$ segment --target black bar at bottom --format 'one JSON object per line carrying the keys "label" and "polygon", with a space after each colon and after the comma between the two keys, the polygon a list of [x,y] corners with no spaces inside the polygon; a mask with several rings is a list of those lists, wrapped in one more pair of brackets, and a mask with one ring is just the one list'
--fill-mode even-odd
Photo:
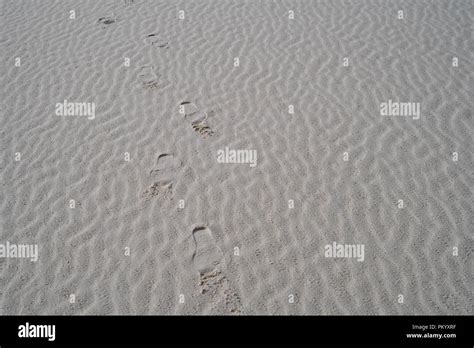
{"label": "black bar at bottom", "polygon": [[[0,321],[0,344],[2,348],[17,345],[97,344],[125,344],[129,345],[150,344],[224,344],[229,343],[260,344],[359,344],[389,344],[467,346],[472,347],[474,342],[473,335],[474,328],[472,316],[249,316],[245,317],[199,316],[11,316],[1,316]],[[44,325],[54,325],[54,338],[53,327]]]}

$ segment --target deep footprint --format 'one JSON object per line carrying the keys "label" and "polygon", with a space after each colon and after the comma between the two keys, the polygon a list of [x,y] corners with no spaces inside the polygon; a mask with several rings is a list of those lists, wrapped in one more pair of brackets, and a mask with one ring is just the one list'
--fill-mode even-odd
{"label": "deep footprint", "polygon": [[162,195],[171,192],[173,186],[173,182],[165,180],[166,181],[159,181],[154,183],[146,190],[146,194],[152,197],[154,197]]}
{"label": "deep footprint", "polygon": [[184,114],[185,120],[192,126],[193,130],[205,138],[214,134],[214,131],[208,126],[207,121],[208,115],[204,112],[198,109],[195,104],[187,101],[185,101],[180,104],[180,109],[182,114]]}
{"label": "deep footprint", "polygon": [[208,296],[213,304],[213,309],[218,311],[218,308],[223,308],[226,313],[233,314],[243,314],[243,309],[240,297],[232,290],[228,280],[219,269],[216,269],[211,272],[201,275],[199,284],[201,291],[201,295]]}
{"label": "deep footprint", "polygon": [[208,227],[202,226],[194,229],[192,233],[195,245],[195,250],[193,256],[193,262],[195,267],[199,274],[199,285],[201,294],[208,297],[210,301],[213,305],[214,309],[223,308],[228,314],[241,314],[243,310],[240,298],[231,288],[229,281],[223,273],[223,266],[224,257],[221,251],[217,245],[213,237],[212,232]]}
{"label": "deep footprint", "polygon": [[155,167],[151,169],[149,174],[150,178],[151,186],[146,190],[146,194],[153,197],[163,194],[171,193],[173,188],[174,178],[177,166],[173,154],[163,153],[165,154],[160,154],[157,158]]}
{"label": "deep footprint", "polygon": [[218,267],[221,262],[223,258],[222,253],[219,248],[216,244],[213,237],[210,229],[204,226],[195,228],[192,233],[195,245],[195,248],[193,256],[193,261],[194,265],[198,272],[202,275],[213,271]]}
{"label": "deep footprint", "polygon": [[154,72],[154,67],[150,65],[147,65],[140,68],[138,74],[138,79],[142,86],[147,89],[155,89],[159,87],[158,79],[158,75]]}
{"label": "deep footprint", "polygon": [[148,35],[147,36],[144,40],[144,42],[148,45],[160,48],[163,48],[168,49],[168,41],[160,37],[158,34],[153,33]]}
{"label": "deep footprint", "polygon": [[165,154],[160,154],[157,158],[156,165],[150,172],[150,177],[157,176],[161,176],[168,175],[170,176],[174,173],[170,173],[175,170],[175,165],[174,156],[171,154],[163,153]]}
{"label": "deep footprint", "polygon": [[106,17],[102,17],[98,19],[98,23],[104,24],[105,25],[109,25],[115,23],[116,20],[114,16],[110,16]]}

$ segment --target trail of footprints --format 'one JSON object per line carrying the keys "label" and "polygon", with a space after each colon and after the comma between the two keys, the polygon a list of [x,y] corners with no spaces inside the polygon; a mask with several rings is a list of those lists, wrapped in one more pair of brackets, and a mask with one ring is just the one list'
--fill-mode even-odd
{"label": "trail of footprints", "polygon": [[[138,75],[138,79],[144,89],[157,89],[159,86],[159,79],[160,75],[155,72],[153,65],[146,65],[139,68]],[[151,33],[144,38],[144,43],[149,46],[154,47],[168,49],[169,47],[168,41],[162,37],[157,33]],[[97,23],[102,24],[103,29],[112,24],[116,23],[117,18],[113,13],[109,16],[102,17],[97,20]],[[127,5],[133,4],[135,0],[124,0],[124,3]]]}
{"label": "trail of footprints", "polygon": [[[143,88],[148,89],[156,89],[160,87],[159,81],[160,75],[156,73],[153,65],[145,65],[140,68],[138,74],[138,78]],[[153,47],[169,49],[168,41],[164,39],[156,33],[153,33],[146,36],[144,40],[145,44]]]}
{"label": "trail of footprints", "polygon": [[[231,285],[223,271],[225,269],[224,256],[214,239],[211,229],[205,226],[200,226],[193,229],[192,236],[194,243],[194,251],[192,257],[192,261],[195,268],[199,275],[199,287],[201,295],[205,296],[212,306],[214,310],[223,308],[225,312],[232,314],[241,314],[243,310],[240,298],[232,289]],[[156,164],[149,172],[149,180],[151,184],[145,192],[146,195],[152,197],[160,196],[164,197],[169,196],[172,192],[176,171],[178,166],[175,157],[169,153],[162,153],[157,157]]]}
{"label": "trail of footprints", "polygon": [[[189,101],[184,101],[179,105],[180,113],[184,115],[185,120],[189,123],[195,132],[204,138],[210,137],[214,135],[214,131],[208,124],[207,120],[209,116],[208,114],[202,111],[193,103]],[[139,68],[138,73],[138,80],[143,88],[152,90],[160,88],[159,78],[160,80],[160,75],[156,73],[153,65],[146,65]],[[163,38],[157,33],[153,33],[146,36],[144,40],[144,43],[150,46],[167,49],[169,48],[168,41]]]}
{"label": "trail of footprints", "polygon": [[[173,184],[175,172],[177,168],[177,164],[173,155],[168,153],[162,153],[157,158],[155,167],[150,170],[150,178],[153,183],[145,192],[146,195],[154,197],[164,194],[172,193]],[[213,135],[214,133],[212,129],[208,126],[206,121],[208,117],[207,113],[199,110],[194,103],[185,101],[180,104],[180,110],[182,114],[184,114],[185,119],[192,127],[194,131],[205,138]],[[153,71],[153,66],[146,66],[142,68],[140,76],[142,76],[143,80],[142,82],[150,88],[154,88],[157,83],[157,78]]]}
{"label": "trail of footprints", "polygon": [[[192,235],[195,249],[192,258],[193,263],[199,275],[199,286],[201,295],[206,296],[215,308],[223,306],[225,311],[231,314],[241,314],[243,310],[240,298],[232,289],[230,284],[223,272],[224,267],[224,256],[213,238],[212,231],[206,226],[193,228]],[[176,158],[171,153],[162,153],[157,157],[155,166],[149,171],[149,186],[145,192],[149,197],[168,196],[172,193],[177,166]],[[184,118],[196,133],[205,138],[213,136],[214,132],[207,122],[208,114],[200,110],[193,102],[183,101],[180,105],[180,113],[184,115]],[[139,68],[138,79],[143,88],[153,90],[159,87],[159,76],[152,65],[146,65]],[[144,43],[153,47],[169,49],[168,41],[153,32],[145,37]],[[110,24],[115,22],[115,18],[107,17],[99,20],[102,24]]]}
{"label": "trail of footprints", "polygon": [[193,229],[192,234],[195,246],[194,252],[192,258],[194,266],[199,274],[199,285],[201,294],[209,298],[214,307],[224,306],[226,312],[233,314],[241,314],[243,310],[240,298],[232,289],[228,280],[223,273],[224,265],[224,256],[214,240],[211,230],[205,226],[201,226]]}
{"label": "trail of footprints", "polygon": [[[205,226],[200,226],[192,229],[192,236],[194,243],[194,251],[192,257],[192,262],[199,275],[199,287],[201,295],[208,298],[215,308],[223,306],[226,311],[233,314],[241,314],[243,310],[240,297],[233,291],[230,283],[225,275],[224,255],[216,243],[211,229]],[[149,196],[153,197],[160,196],[166,196],[172,193],[176,172],[178,166],[174,155],[169,153],[162,153],[157,157],[155,166],[149,171],[149,186],[145,192]],[[207,122],[209,115],[201,110],[193,103],[189,101],[183,101],[180,105],[180,111],[186,121],[196,133],[205,138],[213,136],[214,132]],[[138,68],[138,79],[143,88],[153,90],[159,88],[159,81],[160,75],[156,73],[153,65],[146,65]],[[169,49],[169,42],[157,33],[152,33],[144,37],[143,41],[147,46],[163,49]],[[104,29],[117,22],[117,18],[113,13],[109,16],[101,17],[96,21]],[[131,5],[136,0],[123,0],[125,5]]]}
{"label": "trail of footprints", "polygon": [[[204,138],[210,137],[214,135],[213,129],[208,125],[207,120],[209,116],[208,114],[200,110],[194,103],[187,101],[183,101],[180,105],[180,112],[184,115],[185,119],[191,126],[194,131]],[[160,86],[159,80],[161,76],[155,71],[155,68],[152,64],[141,66],[138,70],[138,80],[140,84],[144,89],[153,90],[158,89]],[[169,45],[168,41],[162,37],[157,33],[150,33],[144,39],[144,43],[152,47],[168,49]],[[99,18],[97,22],[103,25],[103,28],[116,22],[116,17],[113,13],[109,16]],[[132,4],[134,0],[125,0],[125,4]]]}

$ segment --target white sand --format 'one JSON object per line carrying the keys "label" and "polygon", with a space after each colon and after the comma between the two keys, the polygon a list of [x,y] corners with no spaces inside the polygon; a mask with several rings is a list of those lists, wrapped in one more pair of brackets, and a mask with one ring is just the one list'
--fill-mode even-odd
{"label": "white sand", "polygon": [[[1,1],[1,43],[0,243],[37,244],[38,262],[12,257],[0,257],[0,314],[473,314],[473,256],[473,38],[474,7],[472,1],[139,1],[5,1]],[[420,103],[420,118],[405,116],[380,116],[380,104],[389,101]],[[257,165],[217,162],[217,152],[225,149],[256,150]],[[364,245],[364,259],[325,257],[325,246],[334,243]],[[95,117],[55,115],[56,104],[65,101],[95,104]],[[397,19],[398,10],[404,10],[404,19]]]}

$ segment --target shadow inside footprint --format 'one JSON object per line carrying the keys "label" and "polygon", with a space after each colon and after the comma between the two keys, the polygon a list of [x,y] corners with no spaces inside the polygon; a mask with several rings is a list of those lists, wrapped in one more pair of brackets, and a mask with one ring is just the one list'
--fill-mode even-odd
{"label": "shadow inside footprint", "polygon": [[195,267],[199,274],[203,275],[207,273],[210,273],[216,270],[223,259],[223,255],[221,251],[217,245],[213,237],[211,230],[204,226],[194,228],[193,233],[192,231],[193,239],[195,244],[195,248],[192,259]]}
{"label": "shadow inside footprint", "polygon": [[168,41],[160,37],[158,34],[153,33],[148,35],[147,36],[144,40],[144,41],[147,45],[154,46],[160,48],[164,48],[168,49]]}
{"label": "shadow inside footprint", "polygon": [[115,23],[116,20],[114,16],[110,16],[106,17],[102,17],[98,19],[98,23],[104,24],[105,25],[109,25]]}
{"label": "shadow inside footprint", "polygon": [[204,112],[198,109],[195,104],[187,101],[185,101],[180,104],[180,108],[187,122],[192,126],[193,130],[199,134],[204,137],[211,136],[215,133],[208,125],[207,122],[208,115]]}
{"label": "shadow inside footprint", "polygon": [[157,177],[172,176],[176,166],[175,165],[174,156],[170,154],[160,154],[157,159],[157,163],[155,167],[150,171],[150,177]]}

